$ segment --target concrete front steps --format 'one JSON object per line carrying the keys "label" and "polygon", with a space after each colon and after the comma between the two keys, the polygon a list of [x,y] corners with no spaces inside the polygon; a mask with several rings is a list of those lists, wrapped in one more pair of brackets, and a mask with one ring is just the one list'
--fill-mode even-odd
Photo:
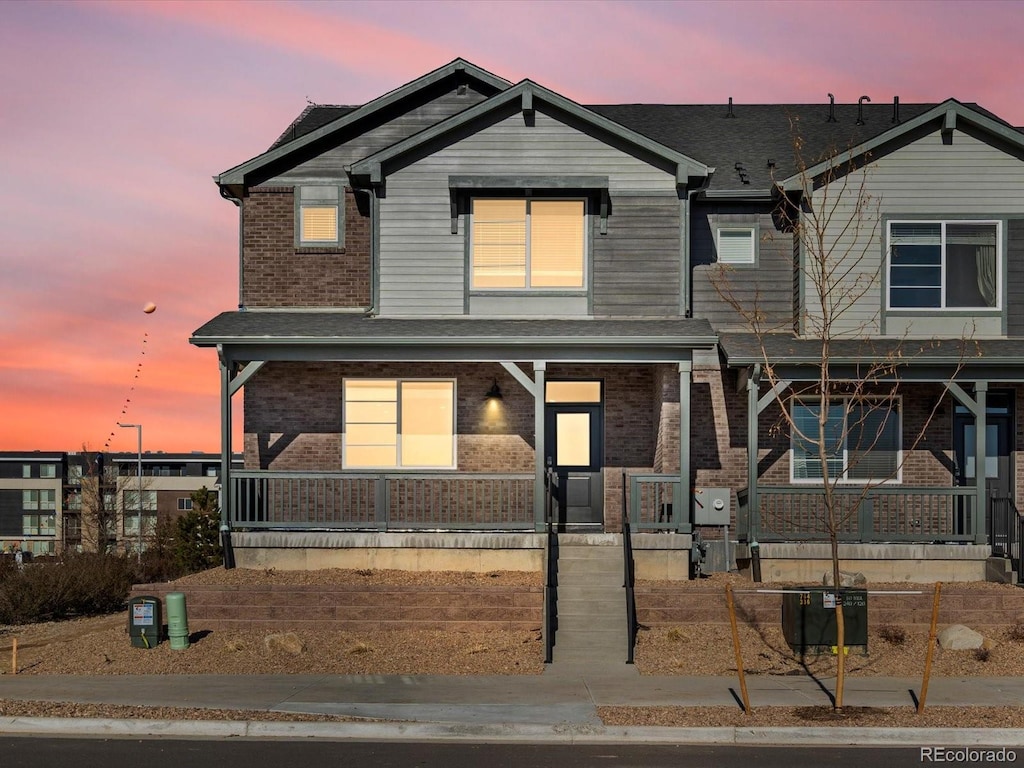
{"label": "concrete front steps", "polygon": [[559,536],[557,602],[557,627],[553,652],[553,666],[582,666],[590,669],[626,667],[628,637],[621,537],[609,535],[563,534]]}

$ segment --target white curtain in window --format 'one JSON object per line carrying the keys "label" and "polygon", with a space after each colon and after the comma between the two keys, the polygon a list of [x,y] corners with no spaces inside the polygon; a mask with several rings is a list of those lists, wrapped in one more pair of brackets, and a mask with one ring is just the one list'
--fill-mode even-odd
{"label": "white curtain in window", "polygon": [[976,257],[978,288],[987,306],[996,306],[996,250],[994,244],[978,246]]}

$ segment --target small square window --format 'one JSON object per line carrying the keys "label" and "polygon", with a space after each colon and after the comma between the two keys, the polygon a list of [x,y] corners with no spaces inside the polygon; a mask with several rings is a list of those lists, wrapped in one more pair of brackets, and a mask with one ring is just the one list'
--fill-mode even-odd
{"label": "small square window", "polygon": [[179,511],[189,511],[193,509],[193,502],[191,498],[187,497],[179,497],[177,500],[177,507]]}
{"label": "small square window", "polygon": [[338,186],[303,185],[298,188],[296,233],[297,244],[301,246],[325,246],[340,245],[343,241],[343,210],[341,206],[342,198]]}
{"label": "small square window", "polygon": [[50,479],[56,477],[56,466],[52,464],[44,464],[40,466],[40,477]]}
{"label": "small square window", "polygon": [[717,245],[718,263],[723,264],[755,264],[756,246],[755,228],[749,227],[739,227],[737,228],[719,228],[717,234]]}

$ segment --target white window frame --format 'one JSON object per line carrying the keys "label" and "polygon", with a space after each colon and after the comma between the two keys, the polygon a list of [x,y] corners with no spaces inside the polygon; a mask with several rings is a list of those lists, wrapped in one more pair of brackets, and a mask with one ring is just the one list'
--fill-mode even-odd
{"label": "white window frame", "polygon": [[177,507],[178,511],[191,511],[193,508],[193,500],[189,497],[178,497],[177,502]]}
{"label": "white window frame", "polygon": [[[903,455],[903,408],[901,396],[890,397],[880,396],[859,398],[837,397],[831,399],[831,405],[842,404],[844,421],[844,444],[842,452],[842,477],[831,477],[830,481],[842,485],[856,486],[877,485],[897,485],[902,483]],[[849,478],[849,448],[845,440],[849,428],[846,426],[849,416],[850,406],[875,400],[880,403],[892,402],[896,409],[898,448],[896,452],[896,476],[887,478]],[[790,434],[789,459],[789,475],[790,483],[796,485],[823,486],[823,478],[799,478],[795,476],[795,455],[793,444],[796,438],[795,434]],[[788,404],[791,421],[793,417],[793,406],[821,407],[822,400],[818,398],[803,398],[798,402],[794,397]],[[807,438],[814,439],[813,434]]]}
{"label": "white window frame", "polygon": [[[325,184],[310,183],[295,186],[295,243],[297,247],[305,247],[314,248],[318,247],[331,248],[340,247],[344,242],[344,210],[345,194],[344,187],[336,184],[324,183]],[[335,212],[336,226],[335,237],[331,239],[308,239],[304,236],[303,221],[303,211],[307,208],[333,208]],[[325,198],[315,197],[315,190],[321,190],[320,194],[325,194]],[[332,198],[326,194],[327,190],[333,190],[336,195]],[[310,197],[303,198],[307,190]]]}
{"label": "white window frame", "polygon": [[[751,265],[756,263],[757,249],[757,234],[758,228],[754,226],[730,226],[718,226],[716,233],[716,251],[718,263],[726,265]],[[722,239],[722,233],[736,233],[741,232],[749,234],[750,240],[749,254],[745,255],[742,259],[723,258]]]}
{"label": "white window frame", "polygon": [[[586,293],[588,289],[588,276],[590,269],[589,202],[587,198],[579,196],[555,197],[510,197],[481,195],[470,198],[469,225],[467,229],[469,260],[469,283],[471,292],[492,293],[564,293],[569,292]],[[510,201],[526,201],[526,228],[525,285],[521,287],[482,287],[475,284],[475,256],[473,247],[475,204],[477,200]],[[534,202],[580,202],[583,206],[583,244],[581,286],[547,286],[535,287],[530,284],[532,259],[531,222],[531,207]]]}
{"label": "white window frame", "polygon": [[[449,471],[458,469],[458,404],[457,379],[447,377],[399,377],[377,376],[361,376],[359,377],[343,377],[342,386],[342,468],[357,471],[392,471],[396,472],[411,471]],[[402,453],[402,384],[410,382],[450,382],[452,386],[452,464],[448,466],[410,466],[400,464]],[[395,465],[366,466],[362,465],[351,467],[348,460],[348,437],[347,433],[348,417],[345,407],[345,388],[348,381],[364,381],[368,380],[397,382],[396,405],[396,421],[397,437]]]}
{"label": "white window frame", "polygon": [[[915,313],[941,312],[958,313],[993,313],[1002,311],[1003,285],[1003,277],[1005,261],[1005,251],[1003,243],[1003,221],[995,219],[948,219],[930,218],[928,219],[888,219],[886,224],[885,279],[885,305],[887,311]],[[946,252],[947,242],[946,229],[948,225],[995,225],[996,260],[995,269],[996,284],[995,289],[995,304],[991,306],[966,307],[962,306],[946,306],[947,279],[946,274]],[[939,266],[940,272],[940,307],[908,307],[892,305],[892,229],[894,224],[940,224],[940,243],[941,253]]]}

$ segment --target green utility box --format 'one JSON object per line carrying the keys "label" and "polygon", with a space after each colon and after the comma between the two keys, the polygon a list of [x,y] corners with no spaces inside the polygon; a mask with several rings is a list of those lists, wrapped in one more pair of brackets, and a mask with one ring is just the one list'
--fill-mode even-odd
{"label": "green utility box", "polygon": [[141,596],[130,599],[128,607],[128,629],[132,647],[151,649],[160,643],[162,626],[161,603],[159,598],[151,596]]}
{"label": "green utility box", "polygon": [[782,623],[785,640],[795,652],[831,652],[837,645],[836,617],[835,612],[836,600],[842,605],[845,628],[845,645],[849,647],[861,647],[863,653],[867,652],[868,623],[867,618],[867,590],[846,588],[837,590],[831,587],[807,587],[805,590],[783,593],[782,610]]}

